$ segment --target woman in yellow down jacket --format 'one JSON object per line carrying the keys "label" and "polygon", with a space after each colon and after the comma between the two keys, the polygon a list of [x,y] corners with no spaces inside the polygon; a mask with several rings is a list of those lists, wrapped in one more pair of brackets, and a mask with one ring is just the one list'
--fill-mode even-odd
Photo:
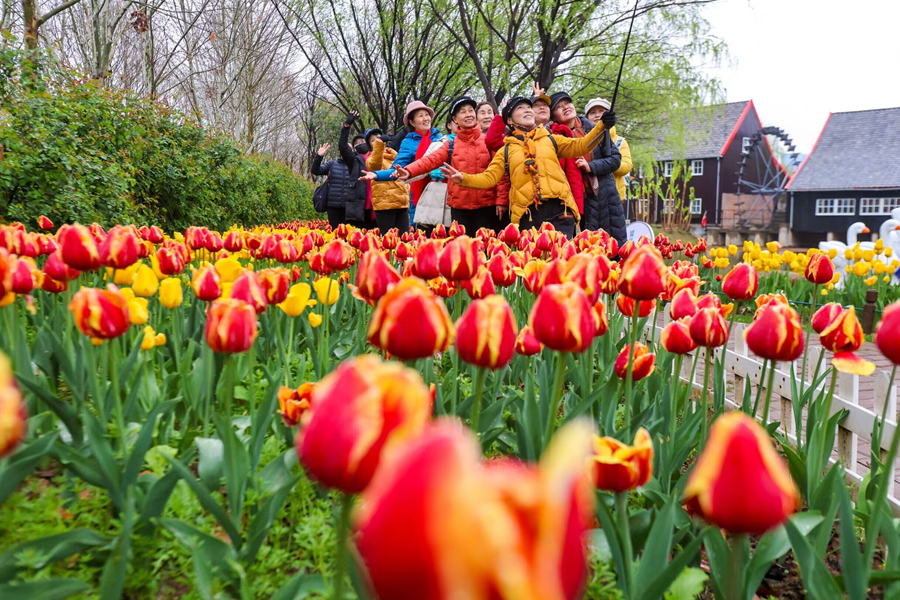
{"label": "woman in yellow down jacket", "polygon": [[[409,230],[409,205],[410,191],[408,185],[402,181],[372,182],[372,202],[375,213],[376,222],[382,235],[394,227],[402,234]],[[366,170],[371,171],[377,171],[391,168],[398,153],[392,148],[387,147],[380,130],[374,129],[366,132],[366,139],[370,149],[370,153],[366,159]]]}
{"label": "woman in yellow down jacket", "polygon": [[575,158],[590,153],[597,144],[604,129],[615,125],[615,114],[609,111],[604,115],[604,119],[582,138],[570,138],[552,134],[545,128],[536,125],[531,101],[524,97],[515,97],[503,109],[503,118],[513,133],[505,139],[503,148],[497,152],[485,171],[479,174],[465,174],[446,164],[441,171],[458,185],[478,189],[489,189],[495,186],[508,170],[510,180],[510,219],[524,230],[548,222],[570,239],[574,236],[576,223],[580,216],[572,195],[566,175],[559,163],[559,158]]}

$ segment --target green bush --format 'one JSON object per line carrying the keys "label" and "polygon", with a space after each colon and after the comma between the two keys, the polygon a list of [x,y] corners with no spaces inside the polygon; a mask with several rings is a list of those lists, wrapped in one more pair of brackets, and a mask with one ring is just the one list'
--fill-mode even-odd
{"label": "green bush", "polygon": [[169,231],[199,224],[222,229],[234,223],[248,226],[315,217],[311,202],[313,185],[284,165],[264,156],[244,154],[232,139],[203,128],[180,112],[160,102],[108,88],[95,81],[83,79],[43,56],[38,63],[24,62],[19,51],[3,51],[0,60],[0,219],[21,221],[33,226],[38,215],[47,214],[55,223],[80,222],[158,224]]}

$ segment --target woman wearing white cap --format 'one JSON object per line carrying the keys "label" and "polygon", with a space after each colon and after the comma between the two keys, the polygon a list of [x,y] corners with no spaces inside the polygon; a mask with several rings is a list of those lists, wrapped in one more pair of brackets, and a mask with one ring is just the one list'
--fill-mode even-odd
{"label": "woman wearing white cap", "polygon": [[[620,152],[621,156],[621,162],[619,167],[614,171],[614,175],[618,192],[622,201],[626,202],[626,176],[632,171],[633,165],[632,158],[629,145],[625,138],[617,136],[617,132],[615,127],[610,129],[610,139],[616,145]],[[590,100],[586,107],[585,114],[588,120],[593,124],[599,123],[604,113],[609,109],[610,104],[607,100],[600,98]]]}

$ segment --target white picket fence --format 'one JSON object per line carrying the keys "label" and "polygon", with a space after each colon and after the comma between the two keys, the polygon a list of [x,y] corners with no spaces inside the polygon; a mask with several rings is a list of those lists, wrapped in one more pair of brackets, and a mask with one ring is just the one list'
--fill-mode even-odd
{"label": "white picket fence", "polygon": [[[892,435],[897,425],[897,387],[893,385],[888,396],[889,374],[879,370],[875,376],[874,400],[876,413],[859,405],[859,376],[842,373],[838,375],[831,415],[846,408],[847,414],[839,423],[831,463],[840,462],[844,465],[848,481],[852,483],[860,483],[866,475],[866,468],[858,462],[860,440],[871,443],[873,425],[882,413],[886,397],[888,402],[887,420],[882,437],[880,453],[882,461],[886,457]],[[745,381],[749,379],[753,388],[763,386],[764,398],[766,381],[762,381],[762,361],[751,355],[743,339],[744,324],[736,324],[731,336],[735,349],[717,348],[714,356],[719,359],[725,352],[726,398],[726,410],[739,409],[743,404]],[[769,422],[780,421],[780,429],[791,441],[796,441],[796,428],[792,404],[792,374],[776,368],[774,376]],[[807,361],[807,383],[810,379],[823,349],[811,347]],[[889,489],[889,500],[895,515],[900,516],[900,502],[893,476]],[[683,382],[691,381],[692,359],[684,361],[681,376]],[[662,322],[656,326],[655,339],[659,340],[662,329],[669,320],[666,310]],[[699,367],[696,380],[691,382],[695,389],[704,389]],[[653,324],[648,320],[645,335],[649,334]],[[826,370],[829,356],[823,360],[822,371]],[[829,381],[827,377],[822,385],[828,385]],[[703,365],[703,357],[701,353],[699,361]],[[779,363],[780,368],[786,363]]]}

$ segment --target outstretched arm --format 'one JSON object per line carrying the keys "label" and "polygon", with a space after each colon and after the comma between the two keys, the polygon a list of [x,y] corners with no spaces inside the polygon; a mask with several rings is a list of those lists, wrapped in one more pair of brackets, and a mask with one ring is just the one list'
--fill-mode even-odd
{"label": "outstretched arm", "polygon": [[431,153],[426,155],[419,159],[406,165],[405,169],[409,172],[409,177],[416,177],[438,168],[449,160],[449,140],[443,143],[440,148]]}
{"label": "outstretched arm", "polygon": [[485,143],[489,151],[493,153],[496,152],[503,147],[505,136],[506,125],[500,114],[494,116],[494,118],[485,135]]}
{"label": "outstretched arm", "polygon": [[505,173],[504,163],[505,161],[503,152],[498,152],[493,159],[484,172],[477,174],[465,174],[447,165],[442,170],[447,177],[462,187],[466,187],[478,189],[490,189],[495,187]]}
{"label": "outstretched arm", "polygon": [[601,138],[603,131],[615,125],[616,119],[615,113],[611,111],[607,111],[603,116],[601,121],[589,132],[583,138],[567,138],[557,135],[554,136],[557,142],[558,150],[558,154],[560,158],[574,158],[588,154],[594,149]]}

